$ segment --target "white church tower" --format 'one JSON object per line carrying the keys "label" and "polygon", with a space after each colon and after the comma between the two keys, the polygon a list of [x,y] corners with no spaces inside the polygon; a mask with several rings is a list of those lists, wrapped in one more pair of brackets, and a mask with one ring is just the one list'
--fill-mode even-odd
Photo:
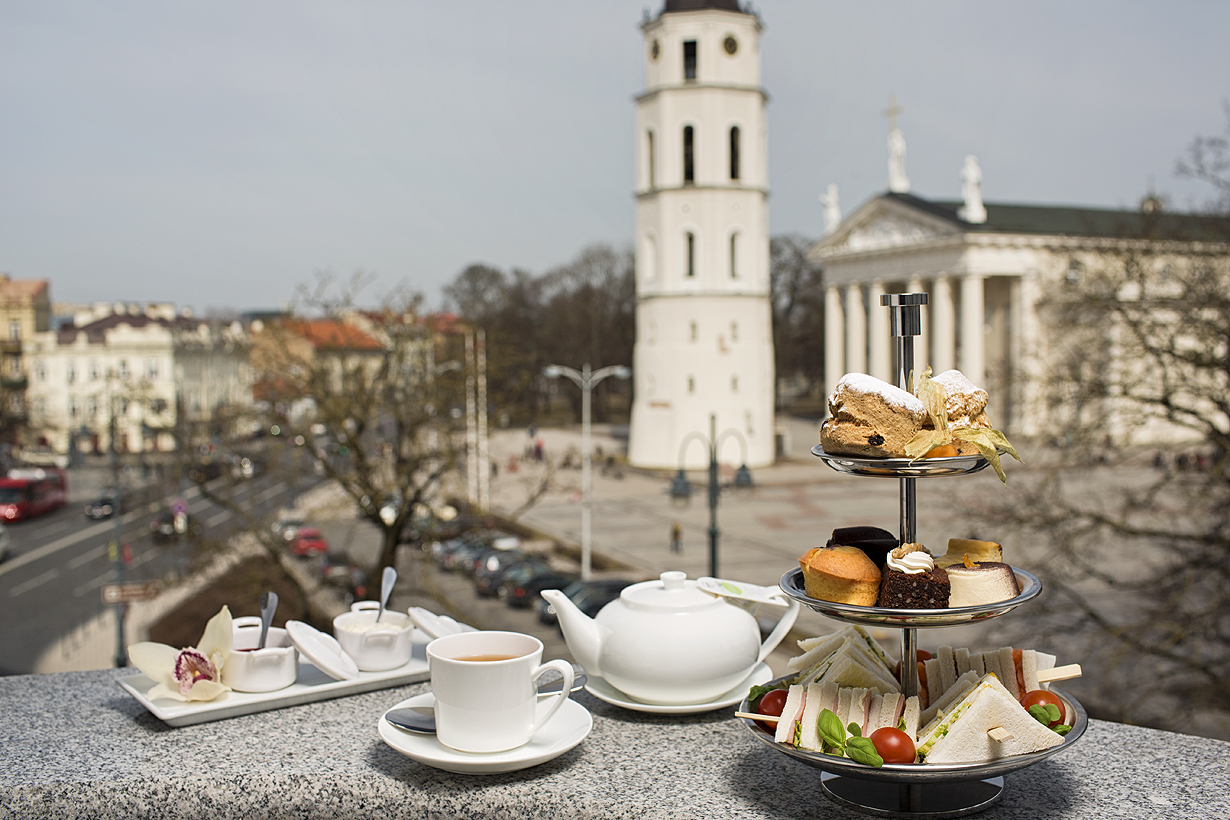
{"label": "white church tower", "polygon": [[763,467],[774,460],[774,364],[769,286],[766,94],[760,86],[759,17],[741,10],[737,0],[667,0],[659,17],[644,23],[646,89],[636,99],[636,224],[637,334],[634,352],[635,398],[631,418],[629,461],[639,467],[695,469],[709,464],[707,446],[690,439],[710,436],[710,416],[715,414],[720,463]]}

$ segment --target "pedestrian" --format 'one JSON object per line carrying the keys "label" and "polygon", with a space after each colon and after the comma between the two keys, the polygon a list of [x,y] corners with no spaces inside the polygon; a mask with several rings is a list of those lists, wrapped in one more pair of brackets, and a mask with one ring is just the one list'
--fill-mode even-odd
{"label": "pedestrian", "polygon": [[677,554],[682,552],[682,529],[681,525],[678,521],[674,521],[671,526],[670,535],[670,546],[671,552]]}

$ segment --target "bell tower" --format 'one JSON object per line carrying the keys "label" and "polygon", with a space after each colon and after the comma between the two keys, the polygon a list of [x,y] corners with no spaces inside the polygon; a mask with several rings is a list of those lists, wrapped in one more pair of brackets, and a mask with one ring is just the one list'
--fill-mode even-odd
{"label": "bell tower", "polygon": [[774,460],[774,366],[769,285],[766,94],[760,86],[759,17],[741,9],[738,0],[666,0],[662,13],[643,24],[645,90],[636,97],[636,260],[637,326],[634,352],[635,398],[631,418],[629,460],[636,466],[666,468],[707,466],[706,447],[685,441],[693,432],[709,437],[710,416],[715,414],[720,463],[763,467]]}

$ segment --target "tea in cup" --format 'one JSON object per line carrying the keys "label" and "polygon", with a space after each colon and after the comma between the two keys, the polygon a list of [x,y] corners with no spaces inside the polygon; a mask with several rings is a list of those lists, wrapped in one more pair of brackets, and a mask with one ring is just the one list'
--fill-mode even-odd
{"label": "tea in cup", "polygon": [[[495,631],[474,631],[439,637],[427,645],[432,690],[434,695],[437,737],[442,744],[461,752],[484,753],[505,751],[524,745],[554,716],[570,693],[574,680],[573,666],[562,659],[542,663],[543,644],[535,637],[519,633]],[[564,678],[562,691],[541,702],[537,694],[537,680],[549,670],[558,671]]]}

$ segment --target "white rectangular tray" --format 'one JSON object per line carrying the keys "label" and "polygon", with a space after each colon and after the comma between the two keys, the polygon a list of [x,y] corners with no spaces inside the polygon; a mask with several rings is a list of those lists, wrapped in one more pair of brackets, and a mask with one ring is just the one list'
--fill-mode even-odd
{"label": "white rectangular tray", "polygon": [[361,672],[355,680],[335,680],[301,657],[297,681],[284,689],[266,693],[246,693],[230,691],[213,701],[182,702],[164,698],[151,701],[145,696],[156,683],[143,674],[118,679],[117,683],[153,714],[172,727],[181,727],[403,685],[427,680],[430,676],[427,661],[416,650],[415,657],[401,667],[381,672]]}

